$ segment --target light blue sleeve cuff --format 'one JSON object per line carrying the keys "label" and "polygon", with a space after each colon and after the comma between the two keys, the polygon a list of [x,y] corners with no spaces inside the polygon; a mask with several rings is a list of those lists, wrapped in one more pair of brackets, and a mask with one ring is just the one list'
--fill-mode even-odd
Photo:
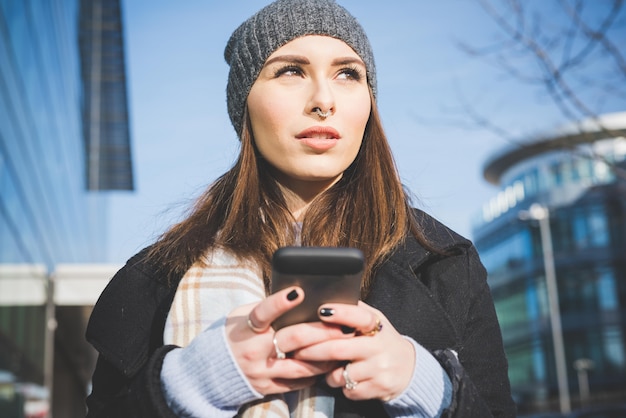
{"label": "light blue sleeve cuff", "polygon": [[225,327],[225,317],[214,323],[195,338],[187,347],[174,349],[165,356],[161,373],[161,381],[164,395],[169,407],[180,416],[209,416],[217,418],[225,417],[232,417],[243,404],[263,397],[248,382],[235,360],[226,340]]}
{"label": "light blue sleeve cuff", "polygon": [[413,344],[415,352],[415,366],[411,382],[404,392],[397,397],[388,402],[383,403],[385,409],[391,418],[428,417],[426,418],[439,417],[450,404],[452,399],[452,384],[445,371],[434,357],[423,347],[415,342],[412,338],[403,336]]}

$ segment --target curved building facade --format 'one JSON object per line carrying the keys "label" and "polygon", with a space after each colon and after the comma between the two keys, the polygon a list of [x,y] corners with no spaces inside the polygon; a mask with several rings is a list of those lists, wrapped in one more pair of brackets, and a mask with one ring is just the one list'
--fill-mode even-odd
{"label": "curved building facade", "polygon": [[[486,204],[473,226],[473,237],[487,270],[501,326],[508,359],[511,384],[521,412],[525,410],[556,410],[564,399],[573,408],[582,405],[626,400],[626,113],[615,113],[548,135],[535,137],[496,153],[486,162],[483,172],[486,180],[500,188],[499,194]],[[549,273],[546,262],[554,266],[555,295],[558,300],[559,328],[555,328],[554,311],[550,312]],[[543,226],[528,213],[533,204],[547,210],[548,222]]]}

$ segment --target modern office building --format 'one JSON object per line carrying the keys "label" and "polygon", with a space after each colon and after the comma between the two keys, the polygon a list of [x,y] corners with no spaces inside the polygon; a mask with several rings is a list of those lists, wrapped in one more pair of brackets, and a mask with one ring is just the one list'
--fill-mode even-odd
{"label": "modern office building", "polygon": [[[56,387],[63,396],[75,411],[81,409],[87,383],[84,374],[84,353],[77,344],[83,339],[85,314],[83,306],[54,306],[52,278],[60,263],[93,263],[106,261],[107,191],[133,189],[120,0],[72,0],[26,1],[0,0],[0,417],[22,417],[25,409],[33,416],[53,399],[46,389]],[[80,412],[65,412],[57,416],[81,416]]]}
{"label": "modern office building", "polygon": [[501,326],[510,369],[509,373],[513,391],[522,411],[576,407],[581,404],[599,404],[626,400],[626,113],[615,113],[546,135],[534,137],[496,153],[484,164],[484,178],[500,188],[498,195],[485,205],[473,228],[473,237],[487,270]]}

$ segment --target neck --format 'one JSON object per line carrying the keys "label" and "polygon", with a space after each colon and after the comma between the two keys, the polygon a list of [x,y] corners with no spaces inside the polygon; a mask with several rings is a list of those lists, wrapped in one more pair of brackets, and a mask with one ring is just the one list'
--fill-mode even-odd
{"label": "neck", "polygon": [[286,186],[281,183],[279,183],[288,208],[290,212],[296,221],[302,221],[305,213],[311,203],[325,188],[315,192],[309,189],[304,192],[301,190],[294,190],[294,188]]}
{"label": "neck", "polygon": [[333,185],[339,180],[340,177],[332,180],[310,181],[302,181],[290,179],[287,181],[279,178],[278,182],[290,212],[296,221],[301,221],[309,206],[314,199]]}

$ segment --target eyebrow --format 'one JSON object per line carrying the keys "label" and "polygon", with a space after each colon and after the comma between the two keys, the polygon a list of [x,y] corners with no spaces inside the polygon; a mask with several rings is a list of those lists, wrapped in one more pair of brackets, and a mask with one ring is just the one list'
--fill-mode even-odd
{"label": "eyebrow", "polygon": [[[284,62],[303,65],[307,65],[311,63],[305,56],[295,55],[281,55],[268,59],[263,67],[266,67],[276,62]],[[353,64],[357,64],[366,67],[364,62],[360,59],[355,57],[340,57],[333,60],[331,64],[333,66],[337,66]]]}
{"label": "eyebrow", "polygon": [[334,60],[333,60],[332,64],[335,65],[344,65],[357,64],[366,67],[365,63],[360,59],[355,57],[347,57],[343,58],[338,58]]}

